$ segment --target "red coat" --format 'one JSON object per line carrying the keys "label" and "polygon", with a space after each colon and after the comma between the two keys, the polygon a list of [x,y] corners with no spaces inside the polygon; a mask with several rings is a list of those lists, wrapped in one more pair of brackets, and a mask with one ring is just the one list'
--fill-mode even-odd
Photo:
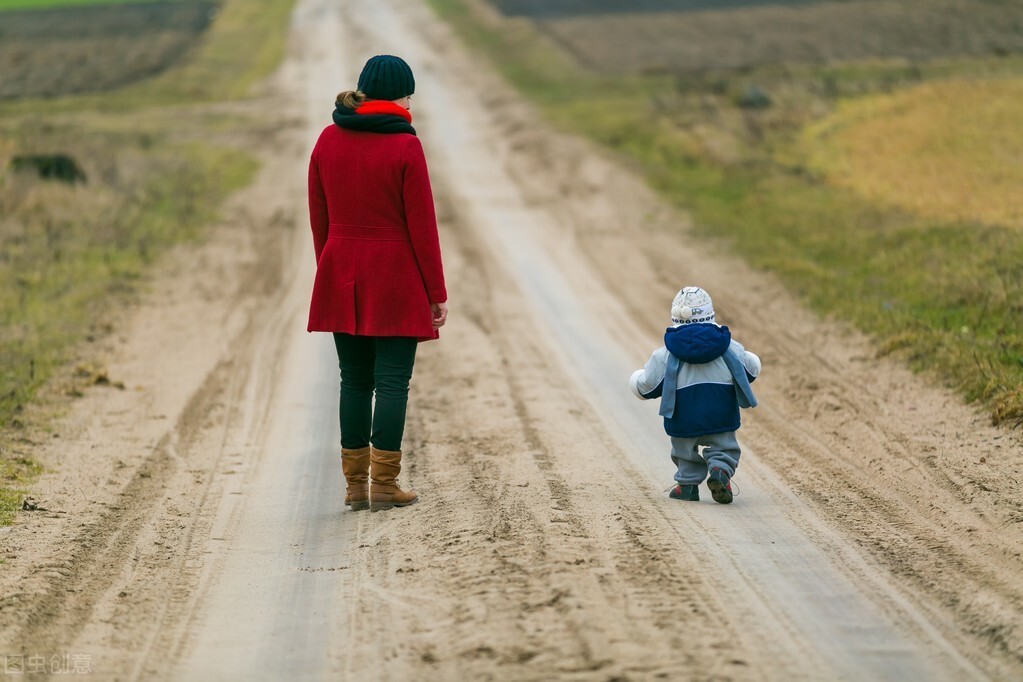
{"label": "red coat", "polygon": [[433,326],[430,304],[447,301],[432,191],[421,141],[409,132],[388,134],[344,129],[332,124],[322,131],[311,155],[308,179],[310,216],[317,266],[307,330],[374,336],[410,336],[425,340],[439,337]]}

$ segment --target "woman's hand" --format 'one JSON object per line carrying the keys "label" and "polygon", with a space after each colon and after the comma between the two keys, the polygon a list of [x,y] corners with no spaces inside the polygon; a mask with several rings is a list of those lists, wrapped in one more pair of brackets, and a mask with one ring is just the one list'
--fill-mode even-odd
{"label": "woman's hand", "polygon": [[446,322],[448,311],[448,307],[446,302],[436,303],[431,304],[433,328],[436,330],[443,326]]}

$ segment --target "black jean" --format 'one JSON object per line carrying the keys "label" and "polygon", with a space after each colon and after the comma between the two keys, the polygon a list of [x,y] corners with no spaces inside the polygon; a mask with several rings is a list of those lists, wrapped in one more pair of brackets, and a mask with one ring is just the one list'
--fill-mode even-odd
{"label": "black jean", "polygon": [[381,450],[400,450],[404,431],[409,385],[412,374],[418,341],[411,337],[372,337],[333,333],[338,356],[341,380],[339,413],[342,449],[357,449],[371,445]]}

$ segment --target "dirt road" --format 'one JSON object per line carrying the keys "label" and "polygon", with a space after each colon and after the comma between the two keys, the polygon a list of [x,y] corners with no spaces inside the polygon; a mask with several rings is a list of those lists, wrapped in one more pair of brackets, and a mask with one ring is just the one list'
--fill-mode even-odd
{"label": "dirt road", "polygon": [[[150,304],[125,314],[104,349],[109,375],[130,389],[94,388],[37,448],[49,471],[40,483],[44,512],[27,512],[5,533],[0,655],[76,657],[102,679],[584,679],[935,680],[1016,679],[1023,675],[1023,509],[1018,494],[1023,455],[1018,433],[994,430],[951,396],[873,354],[864,339],[805,313],[776,283],[686,232],[684,217],[662,205],[629,171],[581,141],[549,131],[418,3],[400,0],[299,0],[288,61],[265,93],[267,170],[232,206],[231,217],[202,249],[174,254],[156,277]],[[303,332],[313,264],[304,207],[304,171],[313,138],[328,121],[335,91],[350,85],[366,56],[400,52],[416,68],[415,124],[424,140],[437,195],[453,314],[440,342],[420,346],[401,478],[421,493],[420,505],[383,513],[351,513],[340,504],[336,417],[336,361],[329,338]],[[659,342],[673,292],[691,282],[710,290],[722,321],[765,361],[757,410],[745,414],[738,497],[733,505],[671,502],[664,494],[673,473],[654,405],[634,400],[625,380]]]}

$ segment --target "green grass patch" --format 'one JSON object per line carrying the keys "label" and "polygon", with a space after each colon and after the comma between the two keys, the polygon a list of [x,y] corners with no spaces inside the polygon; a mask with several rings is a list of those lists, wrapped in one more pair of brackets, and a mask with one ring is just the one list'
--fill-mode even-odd
{"label": "green grass patch", "polygon": [[[107,333],[102,324],[104,309],[131,299],[151,264],[171,246],[203,239],[227,195],[251,182],[259,164],[240,140],[253,139],[266,123],[257,113],[221,113],[207,104],[239,100],[280,61],[293,0],[227,0],[212,26],[184,64],[148,81],[112,92],[47,100],[5,102],[0,108],[0,471],[0,523],[9,523],[40,469],[32,457],[31,429],[45,429],[46,424],[26,424],[25,406],[41,399],[39,389],[59,375],[87,340]],[[10,168],[15,155],[65,153],[76,160],[86,175],[86,183],[70,184],[43,179],[31,172]]]}
{"label": "green grass patch", "polygon": [[[0,235],[4,247],[0,262],[0,415],[10,418],[68,358],[68,351],[84,334],[99,335],[94,323],[111,296],[130,291],[152,261],[169,246],[201,237],[204,227],[216,218],[216,207],[231,192],[249,182],[255,170],[255,159],[237,150],[174,142],[154,135],[146,136],[147,149],[141,155],[131,135],[109,133],[91,135],[88,149],[108,154],[103,166],[86,166],[91,177],[110,174],[114,181],[72,185],[41,181],[20,173],[0,178],[0,211],[5,217]],[[51,136],[46,142],[64,149],[82,146],[70,140],[53,140]],[[128,175],[128,166],[138,169]]]}
{"label": "green grass patch", "polygon": [[0,524],[5,526],[11,524],[17,511],[21,506],[30,489],[31,484],[41,472],[40,467],[31,457],[11,455],[0,448]]}
{"label": "green grass patch", "polygon": [[[989,408],[994,423],[1023,424],[1023,232],[1009,219],[1019,183],[999,183],[988,174],[1018,171],[1018,121],[1023,61],[1017,57],[947,60],[919,64],[877,61],[826,66],[772,66],[738,72],[711,71],[610,78],[582,69],[522,19],[507,19],[482,9],[474,0],[431,0],[431,5],[474,48],[488,55],[497,69],[557,125],[588,136],[629,158],[669,200],[690,211],[703,234],[724,238],[753,265],[776,273],[819,313],[844,318],[875,337],[879,353],[892,353]],[[925,211],[913,203],[880,196],[846,180],[835,168],[865,179],[879,166],[890,184],[918,187],[917,193],[943,191],[921,171],[937,158],[978,179],[994,208],[967,213],[931,206]],[[954,140],[962,134],[971,140],[967,150],[938,144],[928,157],[919,141]],[[977,111],[962,106],[963,91],[990,96]],[[743,106],[753,88],[770,96],[769,107]],[[874,139],[874,145],[843,147],[841,140]],[[992,167],[991,158],[1000,154],[1007,164]]]}

